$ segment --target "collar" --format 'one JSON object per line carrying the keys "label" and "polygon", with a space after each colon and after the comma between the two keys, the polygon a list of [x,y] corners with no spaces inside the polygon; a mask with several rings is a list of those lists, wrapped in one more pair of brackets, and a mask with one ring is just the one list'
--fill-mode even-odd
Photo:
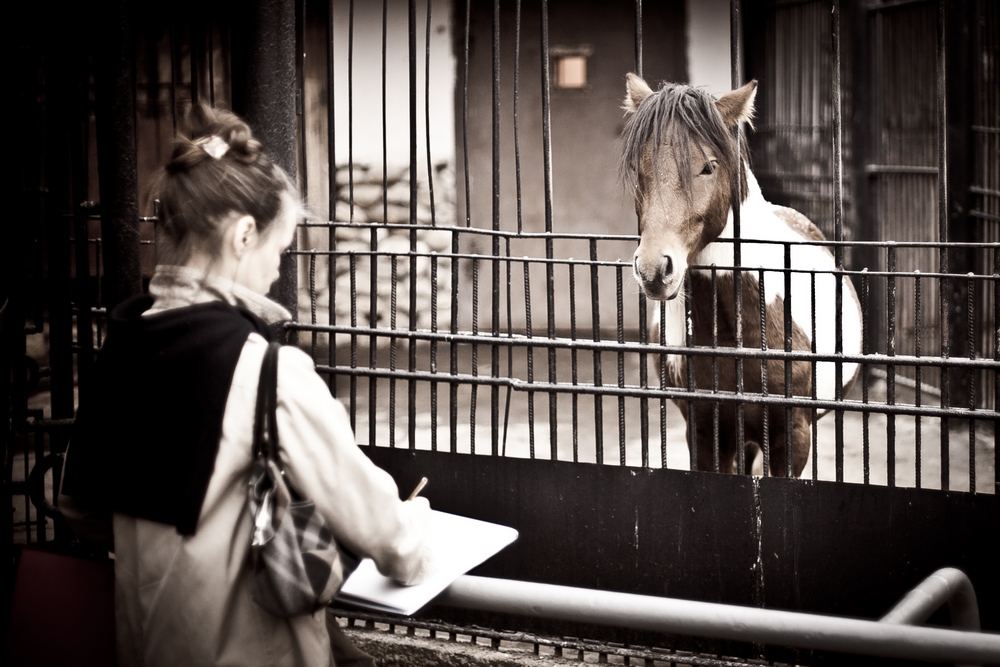
{"label": "collar", "polygon": [[149,285],[149,292],[154,300],[152,308],[146,314],[154,313],[175,308],[214,301],[222,301],[231,305],[244,308],[269,324],[291,319],[291,314],[280,304],[239,284],[211,273],[185,266],[173,265],[157,265]]}

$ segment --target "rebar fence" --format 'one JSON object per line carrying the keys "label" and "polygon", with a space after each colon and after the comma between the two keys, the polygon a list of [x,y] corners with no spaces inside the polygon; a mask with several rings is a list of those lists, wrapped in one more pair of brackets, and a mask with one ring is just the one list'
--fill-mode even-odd
{"label": "rebar fence", "polygon": [[[769,476],[770,440],[788,427],[793,409],[809,413],[808,480],[939,490],[943,496],[997,495],[997,397],[1000,393],[1000,178],[998,155],[1000,31],[996,2],[717,2],[712,9],[729,20],[697,24],[700,31],[686,35],[687,20],[706,21],[690,3],[401,0],[372,3],[337,0],[296,4],[297,177],[310,213],[285,261],[281,298],[297,317],[286,326],[290,341],[309,351],[336,396],[347,405],[358,442],[374,447],[649,469],[695,469],[695,448],[688,445],[688,423],[696,413],[710,417],[695,437],[708,439],[718,463],[723,417],[762,422],[758,461],[738,459],[739,471]],[[756,77],[760,90],[749,159],[767,198],[803,211],[825,232],[826,241],[773,243],[779,264],[764,271],[740,266],[699,266],[714,287],[708,294],[685,290],[685,343],[669,345],[662,327],[668,306],[643,298],[631,271],[638,228],[616,174],[625,73],[635,71],[650,81],[683,80],[706,67],[693,43],[714,52],[729,53],[716,94]],[[5,465],[15,508],[14,541],[54,540],[54,491],[78,393],[86,393],[95,351],[101,346],[121,251],[103,231],[96,173],[95,107],[86,75],[73,101],[74,181],[69,215],[47,216],[27,248],[45,247],[50,254],[33,262],[15,357],[29,359],[13,373]],[[136,169],[140,191],[166,156],[185,109],[196,100],[235,105],[233,27],[224,9],[211,3],[205,12],[184,14],[159,6],[136,10]],[[692,341],[689,314],[698,302],[723,321],[718,279],[726,271],[764,282],[800,282],[811,292],[811,339],[830,313],[839,324],[845,303],[815,298],[817,284],[848,278],[861,302],[861,352],[794,349],[786,335],[774,344],[765,313],[735,348]],[[770,389],[802,364],[858,380],[833,396]],[[155,208],[143,201],[132,231],[139,240],[129,257],[137,284],[150,277],[155,261]],[[790,258],[805,247],[822,247],[836,258],[833,271],[797,267]],[[686,383],[670,385],[665,366],[672,356],[682,359]],[[696,363],[714,369],[707,381],[694,376]],[[747,380],[731,389],[719,378],[734,374]],[[116,177],[105,159],[101,179]],[[734,254],[751,239],[736,237]]]}

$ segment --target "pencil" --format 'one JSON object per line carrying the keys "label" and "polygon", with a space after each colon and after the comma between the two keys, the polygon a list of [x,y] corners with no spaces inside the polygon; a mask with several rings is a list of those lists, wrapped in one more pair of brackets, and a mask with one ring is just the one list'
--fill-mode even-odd
{"label": "pencil", "polygon": [[407,501],[412,500],[417,497],[420,492],[426,485],[428,481],[428,477],[422,477],[416,486],[407,499]]}

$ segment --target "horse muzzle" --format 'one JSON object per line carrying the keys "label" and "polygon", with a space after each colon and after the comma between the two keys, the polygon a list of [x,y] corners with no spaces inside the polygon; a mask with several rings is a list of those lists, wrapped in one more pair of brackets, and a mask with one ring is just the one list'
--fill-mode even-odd
{"label": "horse muzzle", "polygon": [[679,267],[670,254],[664,254],[652,261],[647,258],[643,258],[637,249],[633,259],[633,273],[645,296],[649,299],[663,301],[675,299],[680,293],[683,285],[684,271],[685,267]]}

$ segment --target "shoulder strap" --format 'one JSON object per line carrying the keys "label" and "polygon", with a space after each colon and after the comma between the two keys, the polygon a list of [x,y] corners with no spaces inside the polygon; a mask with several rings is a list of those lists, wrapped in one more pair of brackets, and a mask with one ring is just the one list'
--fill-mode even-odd
{"label": "shoulder strap", "polygon": [[282,344],[275,342],[270,342],[263,359],[258,387],[253,434],[253,455],[255,459],[262,453],[278,462],[277,452],[278,440],[276,417],[277,368],[278,352]]}

